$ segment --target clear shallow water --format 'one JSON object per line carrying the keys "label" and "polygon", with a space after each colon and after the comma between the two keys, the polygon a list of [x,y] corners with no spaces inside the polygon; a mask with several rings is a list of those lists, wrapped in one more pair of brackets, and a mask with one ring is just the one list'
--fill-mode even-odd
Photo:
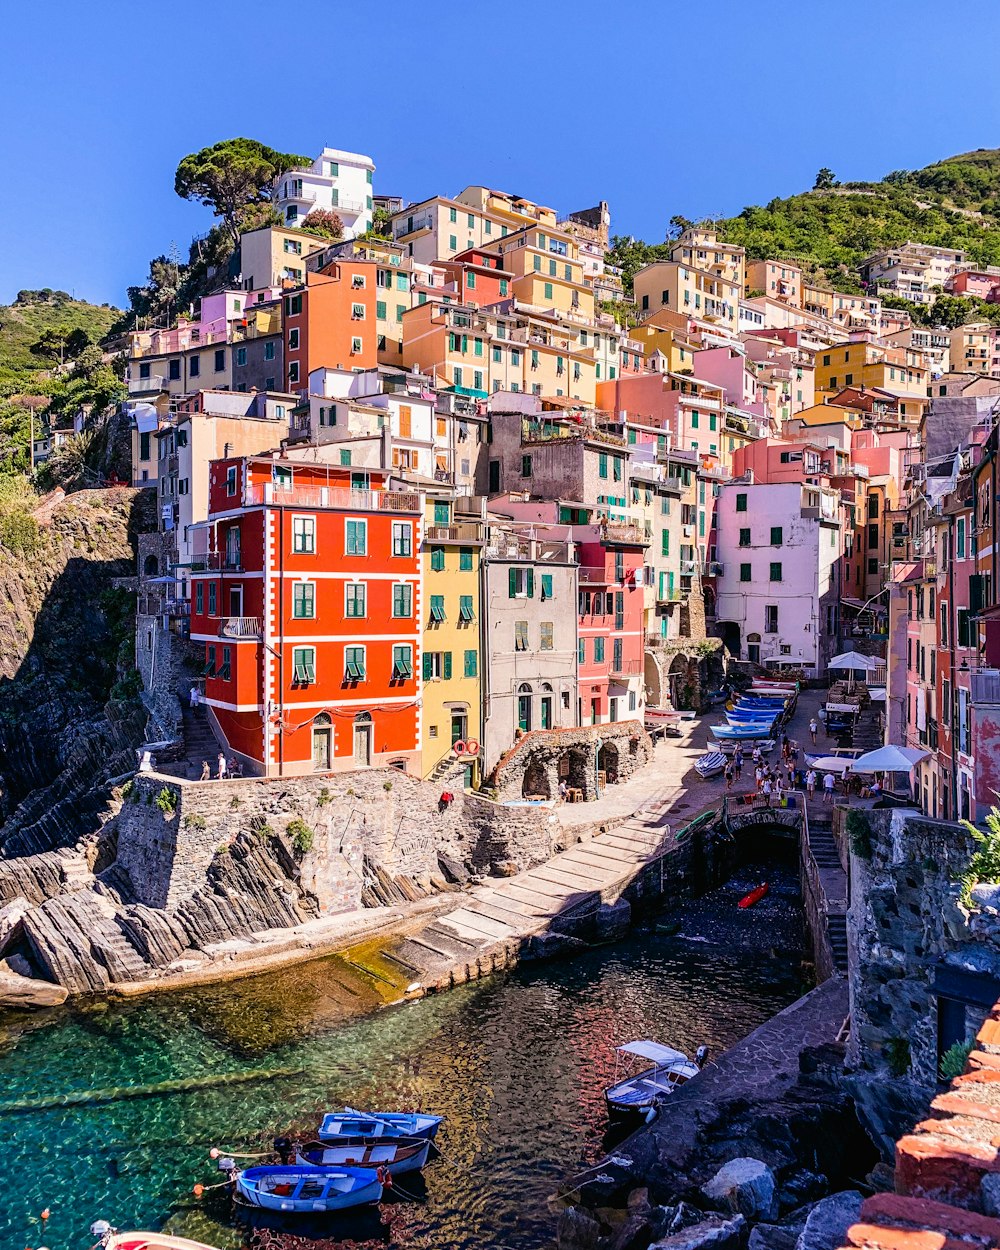
{"label": "clear shallow water", "polygon": [[[744,870],[719,891],[680,909],[681,935],[647,934],[569,962],[531,967],[344,1024],[341,1003],[329,998],[330,964],[322,960],[268,977],[83,1012],[61,1013],[50,1026],[19,1032],[18,1020],[0,1015],[0,1120],[6,1181],[0,1201],[0,1250],[46,1245],[54,1250],[77,1250],[90,1244],[89,1224],[101,1217],[122,1228],[163,1228],[223,1247],[240,1244],[222,1202],[196,1203],[190,1187],[216,1179],[207,1152],[212,1145],[246,1151],[267,1148],[276,1132],[313,1130],[323,1109],[345,1103],[389,1109],[420,1104],[447,1116],[440,1143],[446,1155],[426,1170],[426,1200],[403,1211],[393,1244],[455,1250],[491,1245],[518,1250],[553,1245],[554,1220],[545,1199],[600,1155],[605,1124],[602,1091],[614,1073],[614,1044],[646,1035],[691,1052],[702,1041],[721,1051],[803,992],[802,929],[794,870]],[[749,912],[737,912],[734,902],[766,876],[773,883],[769,897]],[[52,1216],[43,1231],[37,1214],[47,1206]]]}

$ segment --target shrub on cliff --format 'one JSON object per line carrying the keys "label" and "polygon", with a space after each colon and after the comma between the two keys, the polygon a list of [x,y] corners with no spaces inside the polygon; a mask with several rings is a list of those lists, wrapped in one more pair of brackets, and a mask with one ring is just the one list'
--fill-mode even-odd
{"label": "shrub on cliff", "polygon": [[962,887],[961,900],[964,906],[971,909],[974,905],[970,892],[979,882],[1000,883],[1000,810],[993,806],[985,819],[986,833],[965,819],[961,823],[979,847],[971,856],[965,872],[959,877]]}
{"label": "shrub on cliff", "polygon": [[290,838],[293,850],[299,859],[312,850],[315,839],[314,831],[301,819],[295,818],[286,827],[286,834]]}

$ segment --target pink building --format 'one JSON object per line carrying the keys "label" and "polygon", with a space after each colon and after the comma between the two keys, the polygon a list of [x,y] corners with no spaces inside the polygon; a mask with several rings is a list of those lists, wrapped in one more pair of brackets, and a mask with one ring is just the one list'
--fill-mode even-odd
{"label": "pink building", "polygon": [[959,271],[945,282],[945,290],[954,295],[974,297],[995,302],[1000,298],[1000,275],[992,274],[985,271],[971,269]]}

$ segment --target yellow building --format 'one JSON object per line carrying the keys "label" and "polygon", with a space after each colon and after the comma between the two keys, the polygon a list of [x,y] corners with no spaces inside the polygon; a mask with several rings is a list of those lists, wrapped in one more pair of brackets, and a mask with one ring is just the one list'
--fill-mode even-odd
{"label": "yellow building", "polygon": [[994,329],[989,323],[972,323],[957,327],[950,332],[950,363],[952,371],[961,372],[988,374],[992,372]]}
{"label": "yellow building", "polygon": [[815,391],[834,393],[845,387],[879,388],[897,394],[926,398],[929,374],[920,352],[906,348],[889,348],[867,341],[837,343],[816,355]]}
{"label": "yellow building", "polygon": [[454,744],[482,741],[481,704],[481,674],[482,670],[480,568],[484,530],[480,518],[456,516],[454,491],[443,487],[425,493],[425,521],[422,551],[423,580],[422,607],[422,697],[420,716],[422,743],[422,776],[438,780],[463,759],[467,759],[466,785],[477,785],[479,778],[478,757],[458,755]]}
{"label": "yellow building", "polygon": [[693,226],[684,231],[678,238],[671,252],[671,259],[682,263],[688,267],[715,274],[736,284],[742,295],[746,285],[745,250],[742,246],[720,242],[714,229],[702,226]]}
{"label": "yellow building", "polygon": [[743,285],[722,273],[694,268],[683,262],[672,260],[654,262],[638,271],[634,278],[634,298],[641,317],[664,308],[707,322],[713,323],[735,335],[738,329],[739,305],[744,293]]}
{"label": "yellow building", "polygon": [[490,249],[502,257],[504,269],[512,274],[512,293],[521,304],[527,304],[538,310],[552,310],[588,324],[593,323],[595,310],[593,288],[586,283],[578,243],[574,237],[565,231],[553,228],[542,229],[534,226],[523,228],[494,243]]}
{"label": "yellow building", "polygon": [[645,362],[649,362],[658,354],[663,357],[664,371],[681,373],[693,367],[694,351],[685,332],[682,336],[676,329],[656,325],[651,321],[630,329],[628,333],[631,340],[639,344]]}

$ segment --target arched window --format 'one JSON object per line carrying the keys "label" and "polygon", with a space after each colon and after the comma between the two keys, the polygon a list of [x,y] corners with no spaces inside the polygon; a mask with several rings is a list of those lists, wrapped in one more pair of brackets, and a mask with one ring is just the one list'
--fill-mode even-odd
{"label": "arched window", "polygon": [[366,711],[362,711],[355,716],[355,724],[371,723],[372,719],[371,714]]}
{"label": "arched window", "polygon": [[532,694],[532,688],[530,684],[526,683],[522,683],[518,688],[518,694]]}
{"label": "arched window", "polygon": [[313,720],[314,726],[321,727],[329,727],[332,723],[332,719],[330,715],[324,712],[323,712],[316,715]]}
{"label": "arched window", "polygon": [[145,559],[143,568],[144,576],[151,577],[156,576],[159,571],[157,558],[154,554],[150,554]]}
{"label": "arched window", "polygon": [[553,689],[552,685],[546,681],[541,684],[541,690],[545,693],[551,693]]}

